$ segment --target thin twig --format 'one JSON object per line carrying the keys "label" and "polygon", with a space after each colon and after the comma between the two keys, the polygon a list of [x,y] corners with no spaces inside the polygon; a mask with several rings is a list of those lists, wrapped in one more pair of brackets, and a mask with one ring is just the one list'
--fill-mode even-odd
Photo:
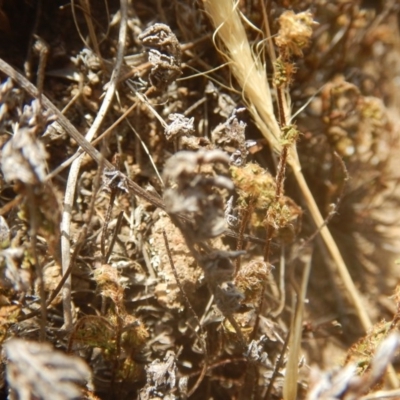
{"label": "thin twig", "polygon": [[[49,45],[41,38],[35,35],[37,41],[37,45],[39,48],[39,62],[37,74],[37,87],[41,95],[43,93],[45,70],[47,62],[49,51]],[[40,96],[38,100],[39,100],[40,106],[42,106],[40,100]]]}
{"label": "thin twig", "polygon": [[328,228],[324,224],[324,219],[323,219],[313,196],[309,188],[301,171],[294,169],[293,171],[300,188],[307,199],[310,212],[317,227],[321,227],[320,234],[331,256],[335,263],[338,273],[341,278],[351,300],[356,310],[357,314],[364,329],[366,331],[373,327],[366,308],[362,301],[358,290],[353,281],[335,241],[334,240]]}
{"label": "thin twig", "polygon": [[[54,290],[50,295],[46,301],[46,308],[49,309],[55,299],[63,287],[65,282],[71,274],[73,267],[82,247],[85,243],[85,241],[94,212],[94,207],[97,197],[93,194],[89,207],[89,214],[85,224],[83,226],[72,255],[70,264],[67,270],[63,275],[57,286]],[[102,171],[103,171],[102,165],[99,165],[98,172],[95,178],[94,183],[93,192],[96,194],[100,187]],[[28,314],[22,314],[18,319],[19,322],[32,318],[37,315],[40,314],[41,310],[36,310]]]}
{"label": "thin twig", "polygon": [[[248,203],[247,207],[240,212],[240,225],[238,234],[238,238],[236,246],[236,250],[238,251],[243,250],[244,246],[244,234],[245,230],[247,227],[251,216],[254,210],[254,207],[255,199],[251,198],[249,202]],[[241,257],[238,257],[236,261],[235,267],[235,271],[234,275],[235,277],[240,270],[241,264]]]}
{"label": "thin twig", "polygon": [[28,194],[28,205],[30,217],[30,246],[33,260],[34,260],[37,279],[39,287],[40,305],[40,312],[41,316],[40,321],[40,340],[45,342],[46,338],[46,326],[47,320],[46,297],[45,293],[43,271],[39,259],[37,251],[37,237],[39,225],[38,216],[37,198],[36,198],[33,187],[27,184]]}
{"label": "thin twig", "polygon": [[114,203],[117,193],[117,188],[112,188],[111,191],[109,202],[106,212],[102,229],[100,244],[101,252],[103,258],[103,262],[106,262],[106,255],[105,246],[106,236],[108,228],[109,223],[111,219]]}
{"label": "thin twig", "polygon": [[11,211],[11,209],[15,207],[21,203],[24,199],[24,198],[25,197],[20,194],[17,195],[17,196],[2,207],[0,209],[0,216],[2,216]]}
{"label": "thin twig", "polygon": [[26,76],[28,79],[32,79],[31,63],[32,59],[33,41],[38,30],[41,19],[42,11],[43,7],[42,0],[38,0],[36,4],[36,13],[33,26],[30,33],[29,37],[29,41],[27,45],[27,49],[28,49],[25,60],[24,65],[24,69]]}
{"label": "thin twig", "polygon": [[348,182],[349,176],[348,171],[341,157],[335,152],[333,154],[339,162],[341,167],[344,174],[343,184],[342,185],[337,199],[332,209],[327,216],[324,221],[323,225],[317,228],[316,231],[307,238],[304,241],[296,251],[297,253],[311,242],[320,232],[323,227],[328,225],[331,220],[336,213],[343,199],[345,192],[345,188],[347,180]]}
{"label": "thin twig", "polygon": [[373,393],[371,393],[367,395],[360,398],[360,400],[367,400],[386,399],[395,399],[395,398],[399,399],[400,397],[400,389],[396,389],[394,390],[384,391],[380,391]]}
{"label": "thin twig", "polygon": [[[92,125],[86,135],[86,139],[89,143],[97,132],[110,106],[115,93],[119,75],[122,67],[127,33],[127,0],[121,0],[120,5],[121,16],[117,55],[115,67],[111,77],[109,85],[102,104],[98,113]],[[61,228],[62,234],[61,240],[62,254],[62,270],[64,275],[70,264],[70,231],[74,199],[77,181],[83,156],[81,156],[72,163],[68,178],[64,200],[64,208],[62,216]],[[68,331],[72,326],[71,291],[71,279],[67,279],[63,289],[64,326]]]}
{"label": "thin twig", "polygon": [[273,385],[279,373],[279,372],[283,365],[284,360],[284,356],[289,342],[290,335],[290,331],[289,330],[286,337],[280,353],[279,358],[276,364],[275,363],[274,371],[272,375],[267,389],[264,396],[263,397],[264,400],[266,400],[270,399],[270,397],[273,387]]}
{"label": "thin twig", "polygon": [[90,2],[87,0],[80,0],[80,2],[88,29],[90,39],[95,53],[99,59],[102,66],[102,69],[105,70],[105,68],[102,56],[100,50],[98,41],[96,36],[91,13]]}
{"label": "thin twig", "polygon": [[107,251],[107,253],[105,257],[105,262],[108,263],[116,241],[118,233],[119,233],[122,225],[123,217],[124,212],[122,210],[117,217],[117,222],[115,228],[114,233],[110,242],[109,247]]}
{"label": "thin twig", "polygon": [[162,178],[159,172],[152,156],[151,155],[149,150],[147,146],[142,139],[137,131],[134,127],[130,122],[131,121],[127,120],[127,123],[133,132],[143,148],[148,157],[150,162],[157,177],[159,181],[161,186],[164,187],[164,183]]}
{"label": "thin twig", "polygon": [[[107,136],[133,111],[139,102],[136,100],[115,122],[100,135],[96,139],[91,142],[94,147],[96,145]],[[58,167],[46,176],[46,181],[51,179],[57,175],[63,170],[69,166],[75,160],[81,155],[85,152],[83,148],[79,148],[74,155],[65,161]]]}
{"label": "thin twig", "polygon": [[[265,299],[264,294],[267,284],[265,279],[261,284],[261,288],[260,297],[258,300],[256,316],[251,336],[252,340],[255,340],[257,333],[260,321]],[[264,245],[264,261],[268,266],[269,262],[270,251],[271,245],[272,237],[274,233],[274,227],[268,227],[267,232],[267,236]]]}
{"label": "thin twig", "polygon": [[[0,58],[0,70],[5,74],[15,81],[27,92],[34,98],[41,100],[42,105],[52,112],[57,118],[58,122],[65,130],[78,144],[88,154],[99,164],[103,158],[100,152],[95,149],[78,131],[53,103],[45,96],[40,94],[39,90],[21,74],[18,72],[10,65]],[[105,167],[113,169],[114,168],[109,161],[105,160]]]}
{"label": "thin twig", "polygon": [[304,304],[306,300],[307,289],[310,275],[312,260],[312,254],[310,253],[305,255],[306,258],[303,270],[300,291],[297,295],[297,302],[295,312],[292,318],[290,333],[289,348],[288,358],[286,366],[286,371],[283,386],[283,398],[286,400],[296,400],[297,396],[297,384],[299,373],[298,365],[299,361],[301,348],[302,328],[304,309]]}

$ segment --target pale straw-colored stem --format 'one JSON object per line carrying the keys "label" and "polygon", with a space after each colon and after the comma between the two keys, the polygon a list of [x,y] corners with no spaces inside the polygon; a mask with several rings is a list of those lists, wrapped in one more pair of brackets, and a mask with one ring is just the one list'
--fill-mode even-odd
{"label": "pale straw-colored stem", "polygon": [[[258,127],[271,146],[278,154],[281,150],[279,125],[274,114],[272,96],[265,69],[258,57],[257,59],[251,50],[242,21],[242,17],[237,9],[237,3],[230,0],[204,0],[204,7],[215,27],[215,32],[223,46],[219,50],[229,62],[230,68],[242,90],[243,97]],[[362,302],[360,295],[350,275],[338,248],[329,230],[323,223],[323,219],[313,196],[302,173],[295,146],[292,146],[288,160],[289,165],[291,166],[308,208],[316,226],[321,229],[320,234],[336,266],[338,272],[351,300],[363,327],[367,331],[373,326]]]}
{"label": "pale straw-colored stem", "polygon": [[[257,123],[261,122],[263,126],[263,133],[276,151],[280,151],[280,144],[279,142],[280,130],[274,114],[272,99],[270,88],[266,75],[265,68],[260,59],[255,59],[248,41],[245,30],[235,4],[232,1],[222,0],[223,1],[205,0],[205,8],[213,22],[216,29],[215,35],[223,42],[224,49],[218,49],[228,60],[230,68],[243,91],[243,95],[248,103],[248,107],[255,118]],[[264,106],[259,107],[260,103]]]}
{"label": "pale straw-colored stem", "polygon": [[[110,79],[110,82],[101,106],[93,123],[85,137],[88,142],[92,141],[103,121],[110,106],[115,93],[119,77],[122,67],[126,41],[127,29],[127,0],[120,0],[121,19],[119,35],[117,56],[114,70]],[[62,271],[64,275],[68,271],[71,261],[70,246],[70,236],[72,216],[72,211],[74,203],[74,198],[79,175],[80,167],[84,156],[83,154],[72,163],[68,178],[64,200],[64,207],[62,215],[61,228],[62,234],[61,241]],[[62,293],[63,298],[64,323],[63,328],[69,331],[72,327],[72,310],[71,287],[71,276],[65,282]]]}

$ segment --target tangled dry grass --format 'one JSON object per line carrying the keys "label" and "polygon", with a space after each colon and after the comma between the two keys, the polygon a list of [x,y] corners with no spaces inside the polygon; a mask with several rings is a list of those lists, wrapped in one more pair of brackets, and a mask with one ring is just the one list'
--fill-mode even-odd
{"label": "tangled dry grass", "polygon": [[4,0],[0,4],[0,212],[0,325],[2,397],[12,399],[286,399],[357,399],[400,398],[398,371],[400,300],[396,259],[399,253],[399,97],[400,56],[399,5],[397,1],[256,0],[177,0],[80,2]]}

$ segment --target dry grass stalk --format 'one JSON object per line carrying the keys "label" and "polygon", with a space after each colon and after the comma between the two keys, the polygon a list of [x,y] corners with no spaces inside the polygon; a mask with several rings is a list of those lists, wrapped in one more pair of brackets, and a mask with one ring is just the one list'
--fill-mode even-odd
{"label": "dry grass stalk", "polygon": [[284,400],[295,400],[297,397],[297,386],[294,382],[298,383],[299,369],[299,357],[301,349],[301,343],[302,337],[304,306],[306,299],[307,289],[311,268],[312,254],[305,254],[305,263],[302,277],[302,281],[300,291],[297,295],[296,313],[294,315],[292,319],[290,334],[289,347],[288,361],[287,361],[285,378],[283,388],[283,396]]}
{"label": "dry grass stalk", "polygon": [[[216,29],[216,33],[224,46],[220,52],[229,60],[229,64],[232,71],[243,90],[243,96],[254,119],[261,132],[275,151],[280,152],[281,148],[280,139],[281,133],[278,122],[274,114],[271,90],[267,78],[265,71],[260,62],[252,53],[240,15],[237,9],[238,3],[231,0],[204,0],[204,7]],[[366,331],[371,328],[372,324],[363,304],[359,293],[354,284],[339,250],[328,228],[324,225],[324,221],[313,196],[303,175],[295,146],[294,144],[289,151],[288,163],[292,166],[294,174],[316,226],[321,227],[320,234],[332,257],[335,262],[338,272],[345,286],[363,327]]]}
{"label": "dry grass stalk", "polygon": [[[89,143],[98,131],[110,106],[115,93],[117,84],[122,66],[127,32],[127,2],[123,0],[121,3],[121,19],[117,58],[115,68],[111,78],[110,83],[99,111],[91,127],[85,137]],[[72,216],[71,211],[73,207],[76,186],[82,160],[84,156],[82,155],[72,163],[68,179],[64,201],[64,208],[61,225],[63,234],[61,239],[62,251],[62,266],[63,274],[65,274],[69,267],[71,258],[70,255],[70,228]],[[69,330],[72,326],[71,291],[71,279],[69,278],[65,283],[63,290],[64,324],[65,329]]]}
{"label": "dry grass stalk", "polygon": [[208,0],[204,2],[205,8],[211,18],[216,29],[214,36],[218,35],[218,37],[223,43],[226,50],[222,48],[218,49],[223,56],[228,59],[229,65],[231,69],[242,89],[243,96],[256,122],[263,134],[267,139],[271,146],[276,152],[280,152],[281,146],[279,141],[280,135],[280,129],[274,113],[271,91],[265,71],[265,67],[261,62],[260,58],[256,58],[249,44],[243,24],[240,15],[236,9],[237,5],[225,0],[221,1]]}

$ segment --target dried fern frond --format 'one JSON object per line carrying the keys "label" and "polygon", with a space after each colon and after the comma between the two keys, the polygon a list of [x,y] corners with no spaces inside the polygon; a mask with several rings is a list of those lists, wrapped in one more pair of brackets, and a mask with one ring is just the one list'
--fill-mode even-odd
{"label": "dried fern frond", "polygon": [[6,356],[8,360],[6,371],[7,380],[12,394],[12,398],[17,398],[21,400],[30,400],[32,396],[45,400],[68,400],[82,397],[82,391],[77,384],[82,385],[91,381],[91,372],[89,368],[83,360],[77,357],[66,355],[59,351],[54,350],[49,344],[43,343],[32,342],[19,339],[11,339],[4,346]]}

